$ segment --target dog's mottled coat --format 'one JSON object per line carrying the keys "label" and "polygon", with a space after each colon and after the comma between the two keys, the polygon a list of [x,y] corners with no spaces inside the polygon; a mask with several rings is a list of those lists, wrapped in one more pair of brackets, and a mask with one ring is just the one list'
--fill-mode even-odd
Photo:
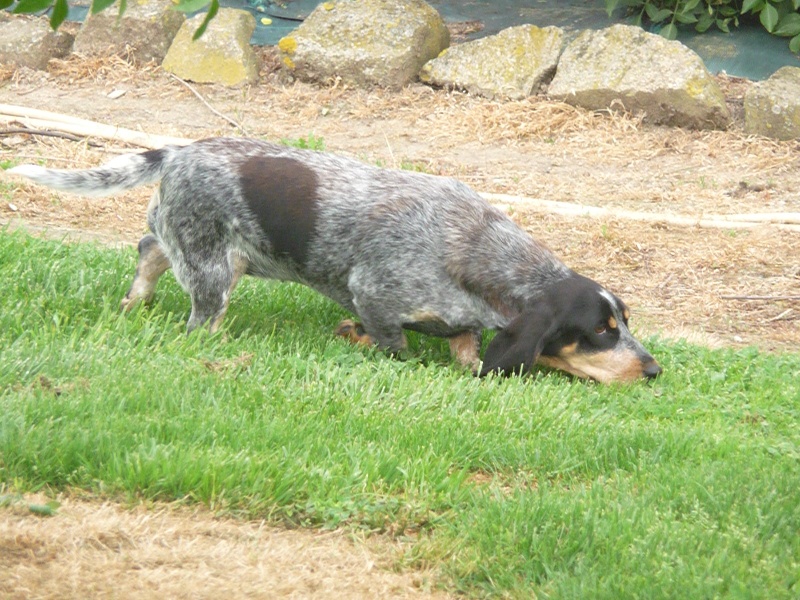
{"label": "dog's mottled coat", "polygon": [[147,212],[151,234],[140,240],[138,272],[122,306],[151,297],[159,276],[170,267],[193,301],[188,329],[207,323],[215,330],[224,316],[232,290],[242,274],[301,282],[324,294],[359,316],[361,323],[344,322],[338,332],[354,341],[397,351],[405,346],[404,328],[449,338],[452,352],[461,363],[477,367],[483,329],[501,330],[487,348],[481,375],[493,371],[507,373],[527,371],[537,362],[603,381],[654,377],[661,369],[627,328],[628,310],[618,298],[594,282],[575,273],[470,188],[454,179],[375,167],[332,154],[293,149],[250,139],[212,138],[183,147],[173,146],[119,157],[100,167],[81,171],[61,171],[26,165],[10,170],[53,188],[88,195],[107,195],[148,183],[161,181]]}

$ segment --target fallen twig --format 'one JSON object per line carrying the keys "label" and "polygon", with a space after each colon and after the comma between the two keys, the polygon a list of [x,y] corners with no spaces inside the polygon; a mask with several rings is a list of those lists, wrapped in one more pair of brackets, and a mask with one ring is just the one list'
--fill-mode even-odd
{"label": "fallen twig", "polygon": [[[44,136],[61,138],[73,141],[84,141],[86,138],[68,133],[55,131],[36,130],[28,128],[14,128],[8,129],[0,130],[0,136],[6,135],[23,134]],[[89,140],[87,140],[87,144],[94,147],[100,147],[103,145]]]}
{"label": "fallen twig", "polygon": [[765,321],[768,323],[777,321],[782,320],[789,315],[792,311],[791,307],[782,312],[778,315],[768,319]]}
{"label": "fallen twig", "polygon": [[727,300],[739,300],[743,301],[756,300],[779,301],[800,301],[800,295],[776,296],[762,296],[756,295],[750,296],[728,295],[721,295],[720,298]]}
{"label": "fallen twig", "polygon": [[180,82],[192,92],[211,112],[230,123],[244,134],[247,135],[247,133],[243,125],[242,125],[233,119],[220,112],[211,106],[196,89],[183,79],[169,72],[170,76]]}

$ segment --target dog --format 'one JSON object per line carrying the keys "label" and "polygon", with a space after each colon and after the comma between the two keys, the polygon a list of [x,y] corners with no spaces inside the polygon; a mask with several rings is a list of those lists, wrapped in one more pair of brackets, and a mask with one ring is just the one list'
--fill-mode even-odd
{"label": "dog", "polygon": [[[629,309],[618,297],[595,282],[571,270],[552,253],[466,185],[451,178],[371,166],[339,155],[290,148],[258,140],[239,138],[209,138],[192,143],[119,156],[104,165],[87,170],[65,171],[24,164],[8,171],[54,189],[91,196],[103,196],[161,181],[148,207],[149,232],[138,244],[139,260],[132,285],[122,302],[123,310],[152,298],[159,277],[170,268],[192,299],[188,331],[206,324],[213,333],[219,328],[235,286],[243,275],[299,282],[323,293],[359,318],[342,322],[336,332],[356,344],[374,345],[395,354],[406,347],[405,329],[448,339],[453,358],[478,374],[523,374],[538,364],[602,382],[627,381],[655,377],[663,370],[628,329]],[[498,331],[480,360],[481,337],[486,329]]]}

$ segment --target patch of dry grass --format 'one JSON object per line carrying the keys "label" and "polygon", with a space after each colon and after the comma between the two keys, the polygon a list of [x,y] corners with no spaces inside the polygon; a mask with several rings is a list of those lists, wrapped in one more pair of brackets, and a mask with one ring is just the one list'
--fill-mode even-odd
{"label": "patch of dry grass", "polygon": [[331,599],[348,598],[370,600],[377,598],[447,598],[444,594],[431,591],[430,574],[423,572],[401,574],[390,571],[399,549],[393,542],[382,538],[360,539],[344,533],[278,529],[261,522],[246,522],[216,518],[206,509],[161,504],[127,509],[119,505],[94,499],[64,498],[54,517],[42,517],[27,509],[28,502],[48,502],[44,497],[31,496],[10,508],[0,508],[0,596],[12,600],[27,598],[58,599],[97,597],[118,597],[132,600],[159,597],[196,599],[211,598],[308,598]]}

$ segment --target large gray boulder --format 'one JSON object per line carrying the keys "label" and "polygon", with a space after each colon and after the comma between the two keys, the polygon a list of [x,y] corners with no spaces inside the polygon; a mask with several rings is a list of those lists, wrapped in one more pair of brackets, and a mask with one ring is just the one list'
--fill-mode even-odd
{"label": "large gray boulder", "polygon": [[503,30],[495,35],[450,47],[434,59],[425,64],[420,74],[421,81],[437,86],[460,89],[489,98],[522,99],[535,93],[554,74],[564,42],[564,32],[556,27],[539,28],[533,25],[520,25]]}
{"label": "large gray boulder", "polygon": [[549,95],[575,105],[596,110],[618,105],[629,111],[645,113],[647,122],[693,128],[726,128],[731,121],[723,93],[698,56],[680,42],[667,40],[660,36],[648,33],[637,27],[622,25],[615,25],[609,28],[597,31],[585,31],[566,47],[560,59],[556,74],[549,88]]}
{"label": "large gray boulder", "polygon": [[249,42],[256,25],[255,18],[247,11],[229,8],[222,8],[199,39],[193,41],[192,37],[205,18],[205,14],[198,14],[185,22],[176,36],[162,64],[163,69],[182,78],[201,83],[218,83],[229,86],[233,86],[258,81],[259,61]]}
{"label": "large gray boulder", "polygon": [[744,96],[745,132],[776,138],[781,140],[800,139],[800,68],[787,66],[781,68],[765,81],[754,84]]}
{"label": "large gray boulder", "polygon": [[90,54],[103,54],[109,52],[121,52],[130,49],[135,59],[145,62],[152,60],[159,62],[163,60],[172,41],[185,19],[183,13],[176,11],[171,0],[138,0],[128,3],[122,18],[118,18],[118,12],[116,5],[96,14],[88,16],[76,37],[74,47],[75,52]]}
{"label": "large gray boulder", "polygon": [[65,57],[72,48],[74,37],[66,32],[53,32],[47,19],[22,16],[17,16],[0,20],[0,63],[40,70],[46,70],[49,59]]}
{"label": "large gray boulder", "polygon": [[377,86],[396,89],[416,79],[423,65],[449,45],[449,33],[438,13],[422,0],[339,0],[320,4],[294,32],[280,40],[278,45],[284,69],[297,78],[308,81],[329,82],[338,77],[350,84],[364,87]]}

